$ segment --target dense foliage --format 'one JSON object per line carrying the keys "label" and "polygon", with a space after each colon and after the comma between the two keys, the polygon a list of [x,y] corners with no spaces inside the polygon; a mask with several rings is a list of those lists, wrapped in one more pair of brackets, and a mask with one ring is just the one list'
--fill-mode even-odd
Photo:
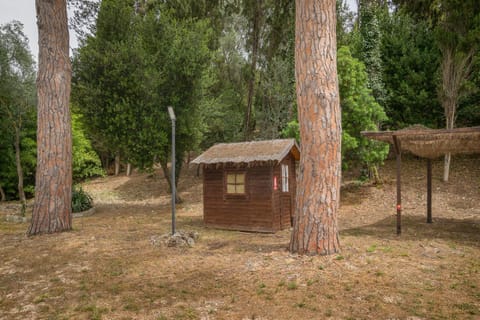
{"label": "dense foliage", "polygon": [[386,157],[388,153],[388,145],[381,144],[361,136],[361,131],[375,131],[387,118],[383,109],[373,96],[368,86],[368,79],[365,66],[358,60],[353,58],[348,47],[341,47],[338,51],[338,63],[339,87],[341,99],[342,117],[342,149],[344,168],[353,163],[365,165],[369,168],[381,163]]}
{"label": "dense foliage", "polygon": [[6,198],[13,198],[17,197],[24,201],[26,196],[30,194],[33,190],[36,151],[35,146],[35,121],[36,117],[35,98],[35,79],[34,60],[28,49],[28,41],[23,32],[23,26],[20,22],[14,21],[0,27],[0,148],[2,152],[0,158],[0,187]]}
{"label": "dense foliage", "polygon": [[160,4],[145,3],[143,7],[134,7],[134,1],[103,1],[99,10],[95,34],[86,38],[85,44],[79,51],[74,61],[73,99],[80,106],[79,110],[87,121],[85,123],[94,138],[96,146],[100,146],[107,152],[120,155],[130,163],[142,169],[150,169],[157,158],[165,170],[170,148],[170,123],[166,110],[168,106],[173,106],[178,120],[176,130],[177,142],[176,146],[179,172],[185,152],[194,149],[199,142],[200,134],[200,118],[198,110],[201,89],[200,80],[203,75],[204,66],[209,57],[208,44],[210,33],[208,22],[200,19],[177,19],[169,9]]}
{"label": "dense foliage", "polygon": [[93,148],[90,140],[87,136],[80,116],[74,113],[72,116],[72,160],[73,177],[74,181],[80,181],[92,177],[103,176],[105,173],[102,167],[100,159],[98,155]]}
{"label": "dense foliage", "polygon": [[384,73],[383,79],[386,87],[386,111],[389,116],[388,126],[392,129],[400,129],[413,124],[421,124],[431,128],[441,128],[443,124],[442,116],[443,110],[437,98],[437,94],[439,59],[439,52],[434,40],[434,37],[424,20],[416,22],[402,10],[394,14],[385,15],[382,20],[383,37],[382,42],[382,57]]}
{"label": "dense foliage", "polygon": [[[33,195],[35,179],[36,159],[36,96],[35,79],[36,75],[34,59],[28,48],[28,41],[23,32],[23,25],[16,21],[3,25],[0,29],[0,177],[0,184],[1,198],[10,199],[19,199]],[[103,174],[99,159],[84,131],[79,117],[74,115],[73,124],[73,174],[75,181]]]}

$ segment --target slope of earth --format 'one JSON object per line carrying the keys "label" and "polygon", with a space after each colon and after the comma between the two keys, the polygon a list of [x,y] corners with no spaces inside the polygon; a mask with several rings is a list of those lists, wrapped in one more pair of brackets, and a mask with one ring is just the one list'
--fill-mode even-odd
{"label": "slope of earth", "polygon": [[[26,223],[12,223],[0,218],[0,319],[302,319],[480,319],[480,156],[454,158],[449,184],[441,182],[442,165],[440,161],[434,163],[433,224],[425,224],[426,180],[426,162],[408,157],[403,164],[403,232],[400,237],[395,235],[395,162],[389,160],[380,171],[385,183],[379,186],[351,184],[342,189],[342,204],[339,215],[342,249],[340,254],[324,257],[297,256],[287,251],[290,229],[272,235],[208,229],[202,225],[202,185],[194,167],[185,173],[178,186],[184,202],[177,209],[179,229],[199,232],[200,238],[192,248],[177,248],[152,245],[151,238],[170,231],[170,198],[161,172],[95,179],[83,185],[94,196],[97,209],[95,215],[74,219],[74,231],[30,238],[25,236]],[[0,216],[15,207],[15,203],[0,204]]]}

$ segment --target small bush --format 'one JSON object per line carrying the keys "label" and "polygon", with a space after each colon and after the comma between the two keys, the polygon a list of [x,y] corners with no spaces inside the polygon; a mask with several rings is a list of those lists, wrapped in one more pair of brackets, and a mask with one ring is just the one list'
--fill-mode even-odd
{"label": "small bush", "polygon": [[78,189],[75,185],[72,190],[72,210],[74,213],[88,210],[93,207],[93,198],[85,191],[80,187],[78,187]]}

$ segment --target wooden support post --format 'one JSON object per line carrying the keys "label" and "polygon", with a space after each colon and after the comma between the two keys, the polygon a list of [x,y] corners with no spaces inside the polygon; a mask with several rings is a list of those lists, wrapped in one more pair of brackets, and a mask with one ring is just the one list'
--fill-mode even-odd
{"label": "wooden support post", "polygon": [[395,152],[396,156],[396,169],[397,191],[397,201],[396,205],[397,225],[396,227],[397,231],[397,235],[401,235],[401,213],[402,209],[401,202],[401,149],[400,142],[397,138],[397,136],[393,135],[393,139]]}
{"label": "wooden support post", "polygon": [[427,223],[432,223],[432,168],[431,159],[427,159]]}

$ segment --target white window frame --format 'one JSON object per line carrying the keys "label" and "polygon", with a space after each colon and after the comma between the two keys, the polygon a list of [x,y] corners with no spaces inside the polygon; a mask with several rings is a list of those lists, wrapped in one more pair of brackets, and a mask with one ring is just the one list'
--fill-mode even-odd
{"label": "white window frame", "polygon": [[282,171],[282,192],[289,192],[289,166],[285,164],[283,164],[281,165]]}

